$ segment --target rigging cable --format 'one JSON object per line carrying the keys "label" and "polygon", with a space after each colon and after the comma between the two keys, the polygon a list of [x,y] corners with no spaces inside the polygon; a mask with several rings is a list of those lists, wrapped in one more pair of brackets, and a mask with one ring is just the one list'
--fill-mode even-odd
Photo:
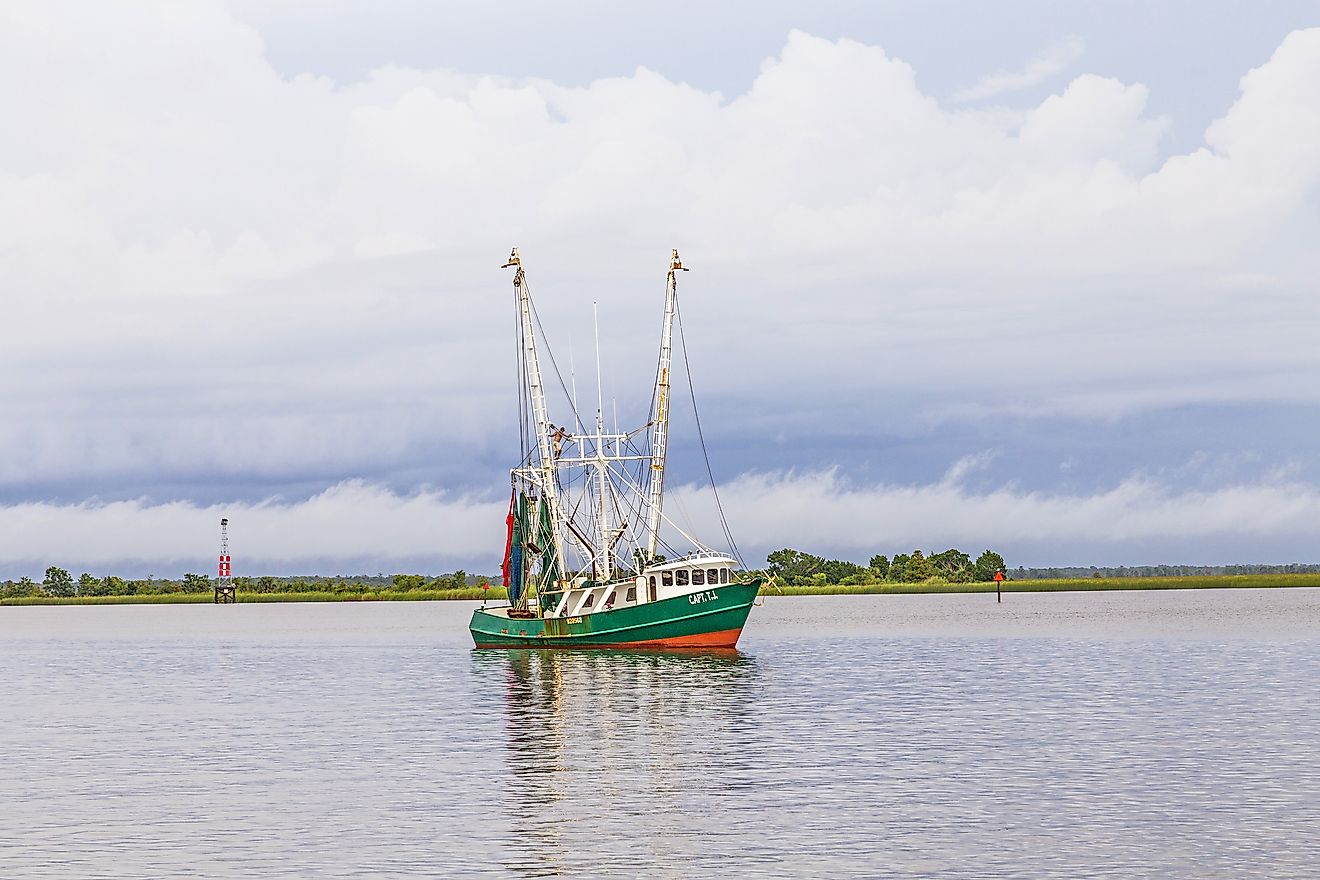
{"label": "rigging cable", "polygon": [[730,531],[714,479],[697,405],[681,316],[681,308],[675,299],[675,316],[679,329],[680,341],[683,353],[685,372],[692,402],[695,423],[707,470],[725,538],[729,541],[730,546],[741,567],[746,571],[747,565]]}
{"label": "rigging cable", "polygon": [[585,433],[586,431],[585,425],[577,411],[575,403],[567,385],[564,381],[551,347],[549,343],[549,339],[544,330],[534,300],[531,296],[530,286],[528,289],[528,294],[530,309],[535,325],[541,336],[541,340],[564,395],[572,410],[578,429]]}

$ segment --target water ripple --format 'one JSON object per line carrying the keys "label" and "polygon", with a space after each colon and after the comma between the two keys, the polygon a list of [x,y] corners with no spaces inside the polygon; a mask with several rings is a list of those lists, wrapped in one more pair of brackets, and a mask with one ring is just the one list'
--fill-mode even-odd
{"label": "water ripple", "polygon": [[1320,861],[1320,604],[1312,590],[1198,597],[1053,596],[1000,611],[978,597],[875,597],[775,600],[756,610],[741,651],[729,654],[473,651],[465,638],[466,606],[452,603],[207,608],[1,609],[0,640],[8,666],[0,735],[1,877],[785,877],[1307,877]]}

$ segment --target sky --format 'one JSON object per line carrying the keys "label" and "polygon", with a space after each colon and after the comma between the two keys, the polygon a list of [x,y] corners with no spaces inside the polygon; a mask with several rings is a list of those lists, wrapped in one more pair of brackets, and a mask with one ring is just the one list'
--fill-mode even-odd
{"label": "sky", "polygon": [[[235,574],[496,571],[510,468],[517,454],[513,319],[506,254],[519,246],[557,364],[594,395],[593,303],[599,307],[604,399],[625,426],[645,422],[669,249],[681,249],[684,336],[706,443],[732,531],[751,565],[784,545],[863,562],[875,553],[994,547],[1013,565],[1320,562],[1320,4],[1042,2],[604,3],[279,2],[35,3],[0,4],[0,434],[0,577],[39,576],[47,565],[134,576],[210,570],[221,515],[230,518]],[[690,402],[680,397],[671,449],[670,510],[710,542],[718,537]]]}

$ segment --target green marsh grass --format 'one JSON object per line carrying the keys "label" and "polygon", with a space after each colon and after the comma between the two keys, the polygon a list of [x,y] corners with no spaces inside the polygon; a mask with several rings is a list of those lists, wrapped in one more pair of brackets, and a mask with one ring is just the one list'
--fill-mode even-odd
{"label": "green marsh grass", "polygon": [[[1227,575],[1167,577],[1086,578],[1005,580],[1002,585],[1002,592],[1036,592],[1253,588],[1320,587],[1320,574],[1283,574],[1279,575]],[[952,583],[931,581],[920,583],[887,583],[859,585],[770,586],[762,592],[769,595],[939,594],[950,593],[995,593],[995,583]]]}
{"label": "green marsh grass", "polygon": [[494,601],[505,601],[507,592],[501,587],[493,587],[485,591],[478,587],[468,587],[463,589],[398,591],[374,591],[359,593],[322,591],[291,593],[238,593],[238,602],[243,603],[369,601],[426,601],[449,600],[479,600],[484,598]]}
{"label": "green marsh grass", "polygon": [[[446,590],[336,592],[325,591],[274,593],[237,592],[238,603],[393,601],[478,600],[504,601],[507,597],[504,588],[492,586],[487,592],[478,587]],[[29,597],[0,599],[0,605],[116,605],[139,604],[201,604],[213,602],[213,593],[171,593],[167,594],[109,596],[94,596],[59,598],[51,597]]]}
{"label": "green marsh grass", "polygon": [[39,596],[0,599],[0,605],[9,606],[54,605],[114,605],[137,604],[194,604],[214,601],[211,593],[171,593],[167,594],[96,596],[58,597]]}
{"label": "green marsh grass", "polygon": [[[1226,575],[1210,576],[1099,578],[1008,580],[1001,585],[1004,593],[1084,591],[1320,587],[1320,574],[1308,574]],[[339,592],[325,591],[272,593],[238,592],[239,603],[476,600],[506,601],[505,588],[493,586],[484,592],[480,587],[441,590]],[[861,585],[768,586],[762,594],[775,596],[995,593],[994,583],[951,583],[932,581],[921,583],[885,583]],[[115,605],[138,604],[199,604],[213,602],[212,593],[171,593],[146,595],[73,597],[68,598],[34,597],[0,599],[0,605]]]}

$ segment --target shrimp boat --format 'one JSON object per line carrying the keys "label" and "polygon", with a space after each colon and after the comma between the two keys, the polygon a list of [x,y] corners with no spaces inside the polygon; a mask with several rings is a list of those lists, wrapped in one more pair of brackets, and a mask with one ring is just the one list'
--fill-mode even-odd
{"label": "shrimp boat", "polygon": [[698,542],[667,518],[663,511],[674,324],[678,316],[677,275],[685,270],[675,249],[668,270],[658,364],[647,424],[631,432],[605,432],[598,363],[598,404],[594,428],[586,428],[572,399],[572,428],[550,422],[538,350],[539,321],[517,248],[503,268],[512,268],[518,329],[519,395],[522,459],[512,471],[503,573],[509,604],[474,610],[469,629],[477,647],[573,647],[734,648],[764,580],[740,571],[736,547],[720,512],[729,553]]}

